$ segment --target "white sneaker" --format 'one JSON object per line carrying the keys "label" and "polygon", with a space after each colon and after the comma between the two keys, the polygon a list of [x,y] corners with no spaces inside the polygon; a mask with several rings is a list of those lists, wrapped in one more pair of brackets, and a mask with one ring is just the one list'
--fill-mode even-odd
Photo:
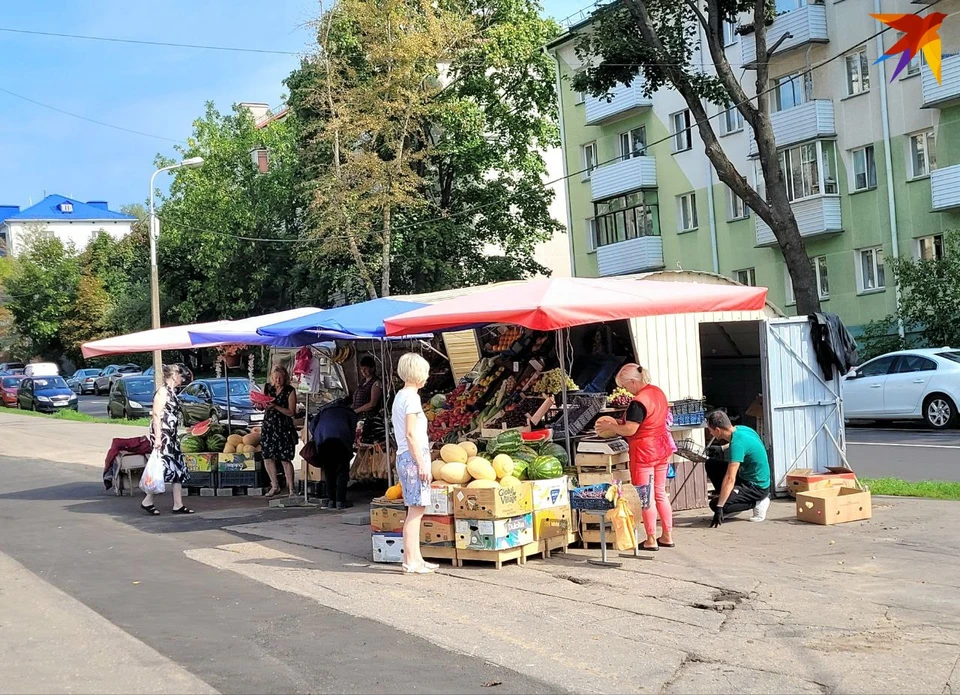
{"label": "white sneaker", "polygon": [[753,514],[749,521],[756,522],[761,522],[765,520],[768,509],[770,505],[771,498],[767,497],[757,502],[753,510]]}

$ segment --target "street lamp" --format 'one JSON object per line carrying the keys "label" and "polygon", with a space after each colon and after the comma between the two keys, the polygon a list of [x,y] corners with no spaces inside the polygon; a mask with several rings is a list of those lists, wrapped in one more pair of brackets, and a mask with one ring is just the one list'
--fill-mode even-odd
{"label": "street lamp", "polygon": [[[179,163],[158,169],[152,175],[150,181],[149,213],[150,276],[152,328],[156,329],[160,328],[159,289],[156,246],[159,235],[159,221],[156,216],[154,203],[155,193],[155,179],[158,174],[182,168],[198,168],[205,162],[201,156],[187,158]],[[159,389],[162,382],[162,358],[160,350],[154,350],[153,355],[153,363],[155,383]]]}

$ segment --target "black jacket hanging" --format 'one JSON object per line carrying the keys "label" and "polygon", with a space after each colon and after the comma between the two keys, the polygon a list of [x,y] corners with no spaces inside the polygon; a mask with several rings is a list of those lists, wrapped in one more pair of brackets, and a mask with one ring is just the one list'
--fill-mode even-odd
{"label": "black jacket hanging", "polygon": [[815,313],[808,316],[811,326],[811,334],[818,363],[826,380],[832,380],[834,365],[843,376],[854,366],[859,363],[856,341],[847,330],[838,315],[830,313]]}

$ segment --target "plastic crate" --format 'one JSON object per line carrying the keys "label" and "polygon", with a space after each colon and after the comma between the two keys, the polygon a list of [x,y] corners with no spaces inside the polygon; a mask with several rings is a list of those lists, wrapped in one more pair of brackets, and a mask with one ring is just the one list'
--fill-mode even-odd
{"label": "plastic crate", "polygon": [[570,508],[576,510],[606,510],[613,509],[614,505],[606,499],[605,495],[610,487],[610,483],[599,484],[581,487],[571,490],[569,494],[570,500]]}
{"label": "plastic crate", "polygon": [[673,420],[674,426],[685,426],[700,425],[704,423],[706,411],[706,403],[705,399],[684,399],[670,404],[670,409]]}
{"label": "plastic crate", "polygon": [[[567,414],[570,436],[574,436],[584,430],[600,413],[606,403],[607,394],[603,393],[579,394],[569,397],[571,407]],[[560,440],[565,438],[564,420],[562,412],[552,425],[554,440]]]}
{"label": "plastic crate", "polygon": [[184,485],[185,487],[206,488],[216,487],[217,471],[189,471],[189,479]]}
{"label": "plastic crate", "polygon": [[260,487],[260,471],[256,470],[249,471],[219,471],[218,476],[218,480],[217,488],[247,487]]}
{"label": "plastic crate", "polygon": [[709,459],[706,448],[690,439],[681,439],[677,444],[677,455],[695,463],[704,463]]}

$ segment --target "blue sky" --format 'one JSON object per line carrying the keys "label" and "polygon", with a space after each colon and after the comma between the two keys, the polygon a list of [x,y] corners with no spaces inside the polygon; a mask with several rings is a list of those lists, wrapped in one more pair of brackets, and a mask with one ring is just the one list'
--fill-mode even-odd
{"label": "blue sky", "polygon": [[[280,104],[284,93],[282,81],[298,63],[298,57],[108,43],[0,32],[0,88],[90,118],[172,139],[185,139],[209,99],[224,112],[239,100]],[[28,205],[53,192],[83,200],[108,200],[112,209],[146,199],[155,155],[172,153],[173,143],[115,130],[64,115],[0,92],[0,204]],[[63,1],[35,0],[29,3],[6,3],[0,24],[3,28],[196,44],[234,46],[296,52],[309,51],[313,36],[307,24],[320,9],[316,0],[201,0],[169,0],[159,3],[101,0]],[[588,4],[589,0],[546,0],[544,14],[560,19]]]}

